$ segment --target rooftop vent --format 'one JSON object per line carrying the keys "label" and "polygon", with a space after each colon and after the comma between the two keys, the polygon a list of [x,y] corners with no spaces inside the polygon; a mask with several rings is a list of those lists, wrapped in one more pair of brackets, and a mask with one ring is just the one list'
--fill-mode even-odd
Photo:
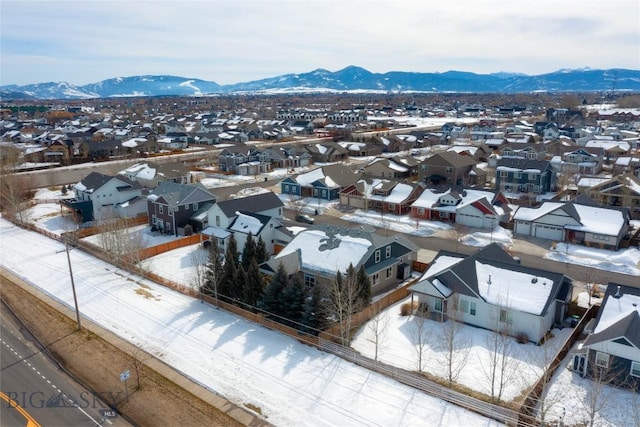
{"label": "rooftop vent", "polygon": [[620,292],[620,286],[617,286],[617,289],[615,295],[614,293],[614,298],[620,298],[622,296]]}
{"label": "rooftop vent", "polygon": [[538,282],[538,279],[535,277],[531,279],[531,283],[534,284]]}
{"label": "rooftop vent", "polygon": [[487,284],[491,285],[492,283],[491,279],[491,275],[488,276]]}

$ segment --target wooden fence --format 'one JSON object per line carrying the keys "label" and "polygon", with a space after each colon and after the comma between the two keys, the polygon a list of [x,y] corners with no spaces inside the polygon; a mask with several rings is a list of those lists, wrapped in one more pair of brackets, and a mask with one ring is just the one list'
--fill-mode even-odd
{"label": "wooden fence", "polygon": [[557,369],[575,343],[579,338],[588,322],[592,319],[596,317],[599,307],[593,304],[582,316],[580,320],[554,358],[549,364],[546,371],[531,388],[529,393],[524,400],[520,408],[521,419],[525,420],[530,424],[536,424],[536,412],[536,407],[547,381],[550,381]]}
{"label": "wooden fence", "polygon": [[[114,259],[97,246],[75,238],[74,244],[95,256],[116,266],[135,273],[164,286],[240,316],[248,320],[285,334],[304,344],[311,345],[321,350],[335,355],[365,368],[386,376],[438,398],[511,426],[527,427],[539,424],[530,422],[532,417],[522,415],[519,411],[487,402],[454,390],[429,379],[417,372],[409,371],[382,363],[366,357],[349,347],[334,342],[337,334],[331,332],[340,328],[335,325],[316,337],[299,329],[276,322],[259,313],[251,311],[201,293],[189,287],[171,281],[140,269],[135,265],[123,259]],[[408,287],[414,284],[419,279],[415,279],[402,287],[386,295],[353,317],[354,325],[362,325],[382,310],[409,295]],[[27,228],[58,240],[62,238],[30,224],[21,223]]]}
{"label": "wooden fence", "polygon": [[169,251],[191,245],[196,244],[208,239],[208,237],[200,234],[196,234],[182,238],[174,240],[158,245],[142,249],[138,253],[136,257],[137,260],[143,260]]}

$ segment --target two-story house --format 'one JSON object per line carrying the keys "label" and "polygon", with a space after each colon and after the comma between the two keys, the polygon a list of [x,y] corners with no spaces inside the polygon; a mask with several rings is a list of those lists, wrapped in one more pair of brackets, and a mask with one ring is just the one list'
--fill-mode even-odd
{"label": "two-story house", "polygon": [[334,200],[339,198],[339,192],[346,187],[353,184],[359,180],[361,176],[361,172],[355,172],[347,166],[340,164],[334,164],[332,165],[327,165],[299,175],[295,177],[286,177],[280,184],[281,190],[281,194],[287,194],[307,198],[311,197],[326,200]]}
{"label": "two-story house", "polygon": [[421,162],[418,175],[419,180],[429,185],[462,185],[469,186],[476,185],[481,186],[485,184],[486,180],[486,172],[476,166],[476,160],[471,156],[448,151],[435,154],[426,158]]}
{"label": "two-story house", "polygon": [[167,234],[182,235],[201,231],[206,225],[207,212],[216,201],[216,196],[211,193],[201,184],[182,184],[169,181],[163,181],[147,196],[148,210],[148,221],[149,225]]}
{"label": "two-story house", "polygon": [[270,155],[256,148],[242,144],[224,148],[220,153],[218,159],[220,171],[240,175],[255,175],[269,172],[271,169]]}
{"label": "two-story house", "polygon": [[75,198],[62,200],[74,213],[81,222],[100,221],[117,217],[135,217],[146,213],[146,204],[142,203],[143,188],[140,184],[123,176],[110,176],[96,172],[92,172],[73,186]]}
{"label": "two-story house", "polygon": [[532,193],[538,195],[556,191],[556,176],[550,162],[546,160],[532,160],[517,158],[502,158],[497,160],[496,171],[496,181],[495,188],[505,193]]}
{"label": "two-story house", "polygon": [[615,176],[592,183],[589,187],[585,189],[585,194],[598,203],[604,205],[614,207],[629,207],[631,218],[635,220],[640,219],[640,177],[630,174],[624,174]]}
{"label": "two-story house", "polygon": [[[270,253],[274,253],[283,247],[290,239],[288,233],[280,227],[278,220],[282,219],[284,211],[284,204],[277,195],[270,191],[263,193],[255,194],[245,197],[221,201],[212,205],[208,211],[208,227],[202,232],[210,237],[210,241],[216,241],[217,245],[224,251],[231,234],[235,233],[231,226],[241,212],[244,216],[256,214],[255,219],[264,224],[268,222],[263,218],[272,218],[277,221],[270,224],[274,224],[263,231],[267,233],[262,237]],[[239,252],[243,249],[246,238],[236,236]],[[260,237],[253,232],[255,238]]]}

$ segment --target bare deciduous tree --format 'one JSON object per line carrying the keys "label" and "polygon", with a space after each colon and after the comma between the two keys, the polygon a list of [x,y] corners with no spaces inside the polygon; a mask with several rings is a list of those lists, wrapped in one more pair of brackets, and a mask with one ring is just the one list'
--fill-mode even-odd
{"label": "bare deciduous tree", "polygon": [[[614,390],[616,389],[612,385],[616,377],[616,372],[606,367],[594,365],[589,378],[584,389],[584,395],[579,399],[587,418],[585,424],[591,427],[599,426],[598,419],[599,414],[606,409],[613,410],[615,409],[610,407],[616,404],[613,399],[615,395]],[[619,408],[624,411],[627,408]]]}
{"label": "bare deciduous tree", "polygon": [[193,291],[197,292],[198,294],[202,295],[203,290],[207,283],[209,251],[203,248],[199,247],[192,252],[190,257],[191,259],[192,268],[189,280],[189,284]]}
{"label": "bare deciduous tree", "polygon": [[372,333],[373,337],[372,341],[374,345],[374,360],[378,362],[378,357],[380,352],[385,349],[385,343],[387,336],[389,325],[389,319],[386,313],[381,311],[377,311],[379,312],[369,321],[368,327]]}
{"label": "bare deciduous tree", "polygon": [[515,341],[510,335],[510,327],[511,323],[510,312],[506,305],[498,305],[492,310],[491,317],[492,322],[491,331],[487,336],[486,341],[486,345],[489,355],[488,363],[482,366],[483,373],[489,382],[489,393],[492,399],[497,402],[501,399],[506,385],[513,379],[517,372],[518,366],[517,359],[514,357],[516,352],[515,345]]}
{"label": "bare deciduous tree", "polygon": [[349,344],[352,325],[352,316],[359,308],[359,296],[357,278],[354,270],[353,274],[348,274],[344,276],[338,271],[335,279],[328,285],[328,298],[324,301],[325,309],[329,317],[338,323],[340,336],[341,344],[345,346]]}
{"label": "bare deciduous tree", "polygon": [[144,234],[142,230],[132,230],[133,222],[130,218],[115,218],[102,221],[98,224],[99,232],[99,242],[100,246],[114,262],[127,261],[137,265],[139,269],[144,269],[143,263],[144,261],[141,256],[141,251],[145,248]]}
{"label": "bare deciduous tree", "polygon": [[442,356],[444,360],[447,372],[447,378],[449,382],[455,382],[463,369],[467,363],[471,348],[471,337],[465,334],[461,316],[461,312],[457,309],[458,305],[457,296],[448,302],[451,309],[447,311],[447,321],[441,325],[437,341],[437,349],[442,352]]}
{"label": "bare deciduous tree", "polygon": [[130,354],[131,355],[136,375],[136,390],[139,390],[141,387],[141,378],[146,360],[150,359],[152,357],[140,347],[134,347]]}
{"label": "bare deciduous tree", "polygon": [[18,162],[18,152],[11,147],[0,147],[0,209],[8,218],[17,220],[23,222],[27,220],[26,216],[28,205],[31,195],[31,181],[26,177],[14,173],[14,168]]}
{"label": "bare deciduous tree", "polygon": [[415,345],[417,369],[420,373],[423,370],[425,354],[428,347],[428,344],[432,331],[428,326],[428,320],[420,314],[420,313],[414,314],[411,320],[412,324],[411,333],[411,337],[414,345]]}

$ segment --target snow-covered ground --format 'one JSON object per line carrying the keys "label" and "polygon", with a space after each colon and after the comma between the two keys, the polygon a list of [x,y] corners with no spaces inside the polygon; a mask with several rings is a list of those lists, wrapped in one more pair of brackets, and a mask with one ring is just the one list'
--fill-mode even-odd
{"label": "snow-covered ground", "polygon": [[[279,426],[425,426],[487,426],[499,424],[474,413],[444,402],[383,376],[379,375],[228,313],[118,269],[75,249],[71,254],[79,307],[83,315],[153,354],[193,379],[239,404],[251,404],[257,406],[270,422]],[[3,255],[0,264],[73,309],[73,299],[65,255],[61,244],[36,233],[23,230],[0,218],[0,243]]]}
{"label": "snow-covered ground", "polygon": [[[90,267],[79,269],[85,291],[81,306],[85,314],[171,363],[184,372],[206,384],[236,401],[256,404],[278,425],[301,425],[291,420],[300,415],[311,425],[331,425],[318,421],[317,416],[340,424],[395,425],[392,416],[408,421],[402,425],[453,425],[464,421],[472,425],[489,425],[483,417],[469,418],[470,414],[437,401],[426,403],[443,409],[444,418],[427,422],[422,412],[414,414],[412,405],[404,412],[396,407],[400,401],[389,400],[392,410],[383,405],[388,413],[378,419],[379,399],[386,402],[377,389],[368,390],[369,395],[357,397],[363,408],[353,402],[354,396],[344,397],[350,379],[367,375],[363,390],[379,383],[389,388],[386,379],[374,379],[367,373],[353,374],[350,366],[343,381],[338,375],[325,376],[326,371],[346,368],[347,363],[321,353],[310,355],[308,347],[298,348],[298,343],[279,336],[262,336],[273,333],[229,315],[221,320],[206,307],[195,305],[192,300],[146,281],[126,281],[127,274],[78,252],[73,250],[74,257],[82,257],[81,263]],[[36,247],[43,246],[46,256],[33,251],[17,251],[0,262],[67,303],[71,301],[65,287],[64,259],[53,259],[57,244],[43,237],[19,230],[2,221],[0,245],[8,248],[14,238],[39,242]],[[614,252],[574,245],[558,244],[547,252],[546,258],[639,276],[640,252],[635,248]],[[388,324],[386,338],[377,351],[380,360],[409,369],[417,368],[417,352],[412,340],[414,318],[399,316],[399,307],[404,301],[387,309],[383,314]],[[556,397],[548,419],[576,423],[584,421],[584,409],[580,401],[590,384],[562,367],[556,375],[551,392]],[[362,211],[351,211],[340,218],[409,234],[425,236],[453,231],[451,225]],[[461,335],[466,336],[467,362],[458,379],[461,384],[487,394],[487,383],[483,368],[487,362],[487,332],[466,326]],[[201,249],[197,244],[150,258],[150,268],[163,277],[189,285],[195,273],[194,260]],[[508,383],[503,396],[507,400],[513,398],[533,380],[545,358],[544,349],[530,344],[515,344],[513,362],[519,366],[518,376]],[[245,393],[251,381],[242,377],[236,385],[232,379],[211,375],[192,354],[182,355],[181,349],[170,344],[172,334],[190,352],[223,351],[210,356],[224,359],[225,371],[261,373],[257,381],[259,391],[250,396]],[[480,247],[496,241],[508,246],[515,243],[510,231],[497,227],[492,231],[478,231],[456,235],[461,244]],[[59,219],[59,205],[40,204],[30,210],[30,218],[40,226],[54,232],[67,230],[68,225]],[[136,327],[94,307],[91,296],[110,302],[105,310],[120,313],[119,303],[131,308],[138,304],[143,311],[130,315],[148,320]],[[285,204],[296,204],[308,213],[338,208],[337,203],[307,199],[300,201],[281,194]],[[423,370],[441,376],[443,352],[434,345],[425,348]],[[360,330],[352,345],[359,351],[373,357],[372,327],[368,325]],[[631,418],[620,419],[622,411],[605,408],[597,415],[601,425],[634,425]],[[637,394],[611,388],[612,400],[638,408]],[[549,343],[547,350],[561,345],[569,330],[553,330],[555,336]],[[300,400],[300,410],[274,415],[296,397]],[[416,391],[396,392],[414,403],[428,398]],[[437,336],[444,325],[430,321],[431,339]],[[101,271],[105,270],[114,277],[91,277],[86,270]],[[274,401],[272,390],[284,390],[285,400]],[[215,344],[202,349],[196,341],[201,339]],[[588,294],[579,293],[581,305],[588,305]],[[321,384],[341,399],[320,392]],[[30,263],[40,263],[38,270],[21,267]],[[260,360],[268,361],[269,370],[261,371]],[[45,268],[57,270],[55,274],[39,274]],[[309,379],[309,370],[321,371],[320,375]],[[297,396],[295,387],[302,387],[307,393]],[[286,366],[274,366],[276,358]],[[274,349],[266,343],[276,339]],[[28,238],[13,236],[27,233]],[[164,326],[152,326],[153,320]],[[207,365],[210,372],[215,367]]]}

